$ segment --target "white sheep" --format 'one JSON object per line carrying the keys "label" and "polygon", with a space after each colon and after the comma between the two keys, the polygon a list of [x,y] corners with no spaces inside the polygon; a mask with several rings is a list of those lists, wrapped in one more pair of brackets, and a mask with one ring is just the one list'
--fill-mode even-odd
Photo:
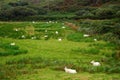
{"label": "white sheep", "polygon": [[12,46],[16,45],[15,44],[14,42],[9,44]]}
{"label": "white sheep", "polygon": [[46,38],[49,36],[47,35],[43,36]]}
{"label": "white sheep", "polygon": [[101,65],[100,62],[95,62],[93,59],[90,63],[94,66],[100,66]]}
{"label": "white sheep", "polygon": [[73,69],[70,69],[66,67],[64,69],[66,73],[70,73],[73,74],[77,73],[77,71]]}
{"label": "white sheep", "polygon": [[15,29],[15,31],[18,31],[18,29]]}
{"label": "white sheep", "polygon": [[20,36],[23,38],[25,38],[25,35]]}
{"label": "white sheep", "polygon": [[97,41],[97,39],[94,39],[94,41]]}
{"label": "white sheep", "polygon": [[58,31],[54,32],[57,34],[58,34]]}
{"label": "white sheep", "polygon": [[62,29],[63,27],[63,29],[67,27],[63,26]]}
{"label": "white sheep", "polygon": [[33,25],[35,22],[36,21],[32,21]]}
{"label": "white sheep", "polygon": [[62,41],[61,37],[60,39],[59,37],[58,41]]}
{"label": "white sheep", "polygon": [[34,37],[31,37],[31,39],[36,39],[35,35]]}
{"label": "white sheep", "polygon": [[85,37],[89,37],[91,35],[86,34],[82,35]]}

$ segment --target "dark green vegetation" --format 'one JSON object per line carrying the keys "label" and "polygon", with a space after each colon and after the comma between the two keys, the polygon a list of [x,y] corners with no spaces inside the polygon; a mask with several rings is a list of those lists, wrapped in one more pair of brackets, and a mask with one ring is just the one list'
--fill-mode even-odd
{"label": "dark green vegetation", "polygon": [[17,20],[22,21],[42,20],[59,20],[74,19],[74,20],[83,18],[84,19],[88,18],[91,19],[108,19],[120,17],[120,13],[119,8],[120,10],[120,4],[119,6],[120,1],[118,0],[113,1],[113,0],[80,0],[30,0],[32,1],[26,0],[18,0],[20,1],[14,0],[10,1],[12,0],[6,1],[8,0],[4,0],[0,1],[1,6],[0,7],[0,20],[9,21],[13,21]]}

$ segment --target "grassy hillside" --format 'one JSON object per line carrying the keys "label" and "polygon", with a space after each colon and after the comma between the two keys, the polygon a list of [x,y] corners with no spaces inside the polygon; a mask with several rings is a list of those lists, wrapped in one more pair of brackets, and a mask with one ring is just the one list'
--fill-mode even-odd
{"label": "grassy hillside", "polygon": [[[54,22],[48,21],[50,22],[0,22],[1,29],[0,34],[0,61],[1,59],[0,66],[0,79],[17,80],[31,80],[29,79],[38,80],[40,79],[45,80],[51,80],[49,79],[56,80],[67,80],[71,79],[72,80],[76,79],[87,80],[95,80],[99,78],[101,80],[105,79],[108,80],[116,79],[120,79],[119,70],[119,64],[115,59],[114,61],[113,55],[116,51],[116,45],[100,39],[98,39],[98,37],[94,35],[90,37],[84,37],[84,33],[82,32],[78,32],[74,31],[69,28],[69,25],[66,25],[66,23],[58,22]],[[77,74],[71,74],[65,73],[64,68],[66,65],[68,68],[72,68],[77,70]],[[96,67],[89,63],[93,60],[100,62],[101,66]],[[21,50],[27,50],[27,52],[26,53],[22,52],[23,53],[13,54],[15,49],[15,53],[16,53],[16,46],[18,46],[20,51]],[[11,52],[7,53],[9,55],[2,55],[6,53],[5,51],[11,51],[9,50],[13,50],[13,52]],[[15,43],[15,45],[10,45],[11,43]],[[63,41],[59,41],[60,37]],[[97,41],[93,41],[96,37]],[[21,37],[24,35],[26,37]],[[48,36],[47,38],[44,36]],[[117,62],[118,64],[114,63]],[[55,32],[58,31],[58,33]],[[24,33],[19,33],[22,32]]]}

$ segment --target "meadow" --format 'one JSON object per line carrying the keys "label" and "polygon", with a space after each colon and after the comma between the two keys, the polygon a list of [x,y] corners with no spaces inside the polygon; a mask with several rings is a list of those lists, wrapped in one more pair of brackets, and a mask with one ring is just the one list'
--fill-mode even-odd
{"label": "meadow", "polygon": [[[69,26],[64,24],[64,22],[56,21],[40,22],[36,22],[32,21],[34,22],[0,22],[0,74],[0,80],[120,80],[120,67],[114,64],[114,59],[112,64],[111,62],[112,58],[112,57],[116,50],[116,45],[113,44],[107,41],[105,41],[101,39],[97,39],[97,37],[96,36],[84,37],[84,33],[83,32],[79,32],[72,30]],[[69,68],[76,69],[77,73],[78,74],[70,74],[65,72],[64,69],[65,65]],[[93,60],[97,61],[101,63],[101,66],[93,66],[90,62]],[[15,45],[10,45],[11,43],[15,43]],[[93,41],[96,37],[97,41]],[[119,61],[118,64],[119,65]]]}

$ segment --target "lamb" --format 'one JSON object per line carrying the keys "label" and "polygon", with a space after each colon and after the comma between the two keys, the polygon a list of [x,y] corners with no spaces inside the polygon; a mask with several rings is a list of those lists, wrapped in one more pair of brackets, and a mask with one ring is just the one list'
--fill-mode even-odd
{"label": "lamb", "polygon": [[92,66],[100,66],[101,65],[100,62],[95,62],[93,59],[90,63],[94,65]]}
{"label": "lamb", "polygon": [[70,73],[73,74],[77,73],[77,71],[73,69],[70,69],[66,67],[64,69],[66,73]]}

